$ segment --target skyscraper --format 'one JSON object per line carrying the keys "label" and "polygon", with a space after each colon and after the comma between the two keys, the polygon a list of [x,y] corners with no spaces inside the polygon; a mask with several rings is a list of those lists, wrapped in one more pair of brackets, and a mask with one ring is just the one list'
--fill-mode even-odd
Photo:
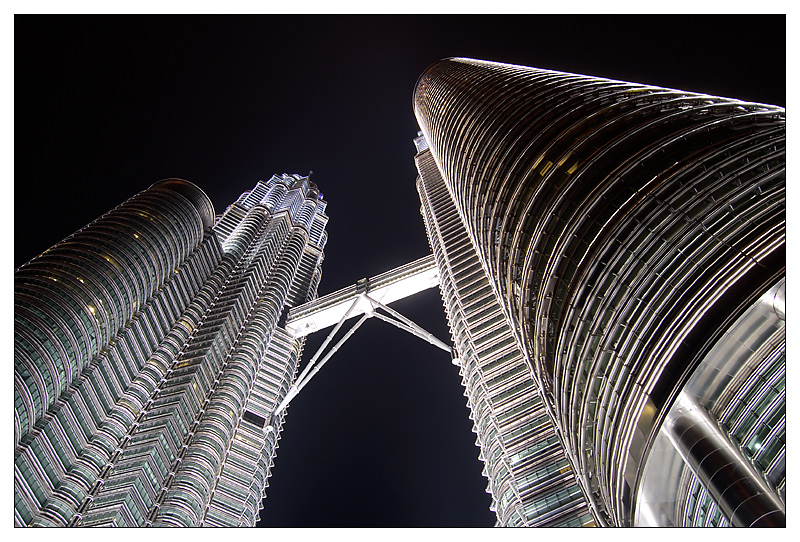
{"label": "skyscraper", "polygon": [[[456,346],[500,522],[529,516],[505,508],[529,509],[521,490],[527,483],[514,478],[526,447],[506,445],[507,420],[544,410],[594,519],[601,525],[785,525],[785,113],[783,108],[624,82],[469,59],[447,59],[431,66],[418,80],[413,105],[425,140],[418,140],[419,189],[425,221],[442,280],[442,292]],[[554,509],[573,498],[570,468],[553,452],[552,484],[563,484],[544,507]],[[535,448],[553,440],[543,420],[536,431],[517,420]],[[509,352],[483,370],[480,350],[485,340]],[[502,391],[495,407],[489,382]],[[511,377],[518,364],[528,375]]]}
{"label": "skyscraper", "polygon": [[15,477],[15,525],[255,525],[283,420],[271,414],[292,383],[304,340],[292,337],[278,325],[288,308],[314,298],[320,278],[327,219],[323,197],[308,177],[284,174],[259,183],[216,217],[210,199],[189,181],[170,179],[156,183],[19,268],[15,274]]}
{"label": "skyscraper", "polygon": [[594,523],[540,396],[533,379],[472,246],[443,180],[423,137],[416,140],[419,151],[415,159],[420,176],[417,182],[425,225],[439,272],[441,293],[457,355],[457,361],[471,412],[485,474],[489,481],[488,492],[493,496],[491,508],[496,512],[498,526],[580,526]]}
{"label": "skyscraper", "polygon": [[[463,380],[499,525],[779,525],[785,523],[785,388],[784,110],[775,107],[609,80],[464,59],[438,62],[420,78],[414,105],[425,136],[417,140],[418,189],[433,255],[335,294],[353,303],[411,275],[429,277],[435,266]],[[288,399],[303,342],[283,326],[286,309],[315,297],[325,238],[325,203],[309,179],[285,175],[257,185],[217,217],[207,197],[195,185],[172,178],[152,186],[17,270],[15,319],[15,523],[23,525],[252,525],[256,518],[283,419],[275,407]]]}

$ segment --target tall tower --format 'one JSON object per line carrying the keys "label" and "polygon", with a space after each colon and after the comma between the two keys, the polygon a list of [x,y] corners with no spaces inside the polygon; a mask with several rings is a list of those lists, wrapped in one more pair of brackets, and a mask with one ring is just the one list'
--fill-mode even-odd
{"label": "tall tower", "polygon": [[15,274],[15,524],[38,526],[255,525],[284,417],[271,415],[293,381],[304,340],[292,337],[277,324],[288,308],[315,298],[326,239],[325,201],[309,178],[286,174],[258,184],[215,218],[212,203],[198,187],[184,180],[170,179],[156,183],[19,268]]}
{"label": "tall tower", "polygon": [[419,151],[415,158],[419,175],[417,186],[421,201],[423,218],[439,272],[440,290],[453,338],[456,356],[469,404],[486,475],[498,526],[579,526],[593,524],[593,520],[567,460],[523,356],[516,343],[486,274],[471,243],[424,138],[419,136],[415,142]]}
{"label": "tall tower", "polygon": [[[476,341],[493,340],[495,320],[471,319],[469,303],[480,295],[499,311],[536,386],[525,392],[532,404],[540,398],[593,515],[600,525],[785,525],[785,113],[783,108],[624,82],[469,59],[448,59],[431,66],[419,79],[414,98],[415,113],[427,143],[418,146],[419,188],[428,232],[441,274],[443,296],[458,352],[471,353]],[[492,488],[509,476],[487,452],[498,433],[491,420],[515,415],[511,404],[481,407],[485,391],[464,365],[466,385]],[[504,386],[515,362],[509,359],[491,368]]]}

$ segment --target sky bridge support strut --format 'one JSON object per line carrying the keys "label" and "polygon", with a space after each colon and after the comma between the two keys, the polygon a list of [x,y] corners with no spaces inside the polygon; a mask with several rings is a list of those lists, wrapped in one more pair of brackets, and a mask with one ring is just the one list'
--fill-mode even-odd
{"label": "sky bridge support strut", "polygon": [[[321,369],[342,345],[350,338],[366,319],[374,316],[426,341],[454,356],[452,348],[403,315],[370,296],[370,284],[378,281],[374,278],[360,280],[352,293],[344,291],[336,292],[325,298],[337,296],[336,303],[339,308],[344,303],[353,299],[344,313],[292,385],[283,401],[278,406],[272,416],[278,416],[293,399]],[[430,287],[438,285],[438,277],[435,273],[433,257],[429,256],[406,265],[379,276],[377,279],[388,280],[396,292],[400,286],[407,289],[399,294],[395,293],[389,300],[394,301]],[[293,319],[291,312],[287,324],[287,330],[299,337],[320,329],[315,325],[306,325],[294,328],[292,322],[304,318],[309,319],[307,312],[311,314],[330,311],[325,304],[325,299],[321,298],[305,305],[314,307],[314,303],[321,308],[305,309],[305,306],[295,309],[303,316]],[[317,364],[317,361],[324,352],[346,320],[360,314],[361,316],[357,321]],[[378,312],[379,308],[387,314]]]}

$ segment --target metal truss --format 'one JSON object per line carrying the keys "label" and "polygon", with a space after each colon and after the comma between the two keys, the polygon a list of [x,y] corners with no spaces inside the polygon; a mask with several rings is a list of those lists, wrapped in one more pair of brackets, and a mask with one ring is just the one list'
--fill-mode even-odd
{"label": "metal truss", "polygon": [[[294,398],[322,368],[339,349],[368,318],[375,317],[413,335],[414,335],[453,355],[454,350],[435,336],[395,310],[370,297],[366,290],[357,295],[346,312],[332,330],[298,377],[291,386],[286,396],[274,412],[274,416],[278,416]],[[365,307],[365,302],[368,304],[360,318],[356,322],[321,359],[318,364],[317,361],[332,341],[334,337],[358,306]],[[378,312],[379,308],[387,314]]]}

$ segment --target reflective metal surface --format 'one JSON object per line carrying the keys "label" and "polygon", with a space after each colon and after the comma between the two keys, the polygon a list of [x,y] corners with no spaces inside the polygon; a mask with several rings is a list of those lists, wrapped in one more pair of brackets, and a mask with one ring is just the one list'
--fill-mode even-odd
{"label": "reflective metal surface", "polygon": [[722,514],[720,524],[773,526],[785,524],[785,388],[785,311],[775,311],[776,299],[785,299],[785,280],[781,280],[766,292],[732,325],[703,359],[667,416],[650,452],[638,491],[636,524],[647,526],[667,525],[687,526],[708,524],[717,515]]}
{"label": "reflective metal surface", "polygon": [[564,445],[598,522],[622,526],[634,523],[639,479],[665,414],[705,351],[756,294],[785,267],[785,111],[779,107],[619,81],[473,59],[453,58],[434,63],[419,79],[414,99],[416,117],[463,226],[554,418]]}

